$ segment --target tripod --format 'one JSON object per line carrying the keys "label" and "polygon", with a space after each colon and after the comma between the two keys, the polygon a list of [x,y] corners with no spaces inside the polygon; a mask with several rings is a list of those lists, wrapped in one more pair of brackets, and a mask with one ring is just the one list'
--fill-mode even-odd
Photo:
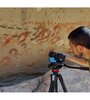
{"label": "tripod", "polygon": [[72,67],[65,64],[64,63],[65,59],[65,55],[61,53],[57,53],[53,51],[50,51],[48,55],[49,56],[49,60],[50,64],[49,63],[48,68],[52,69],[51,80],[50,87],[49,88],[49,92],[58,92],[58,84],[57,80],[59,79],[60,82],[64,92],[67,92],[66,86],[65,86],[63,78],[61,74],[59,74],[59,69],[60,69],[64,66],[68,68],[71,68],[85,70],[89,70],[89,68],[81,67],[73,67],[72,65]]}
{"label": "tripod", "polygon": [[51,75],[51,81],[50,85],[49,92],[58,92],[58,82],[57,84],[58,78],[60,82],[64,92],[67,92],[66,86],[65,85],[61,74],[59,74],[59,69],[53,69],[52,71],[53,73]]}
{"label": "tripod", "polygon": [[[58,66],[57,70],[56,68],[52,69],[52,72],[50,76],[51,76],[51,81],[49,89],[49,92],[58,92],[58,82],[57,82],[59,78],[59,82],[60,81],[63,91],[66,92],[67,92],[66,85],[65,87],[64,81],[62,76],[59,72],[60,70],[58,69],[62,68],[62,64],[61,66]],[[65,67],[75,69],[85,70],[89,70],[89,68],[81,67],[73,67],[72,65],[72,67],[65,64],[64,65]],[[52,67],[51,63],[50,65],[49,63],[49,67]]]}

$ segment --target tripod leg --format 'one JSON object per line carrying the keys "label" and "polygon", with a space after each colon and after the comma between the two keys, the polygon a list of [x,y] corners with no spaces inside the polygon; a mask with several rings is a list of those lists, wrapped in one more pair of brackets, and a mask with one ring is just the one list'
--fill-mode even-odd
{"label": "tripod leg", "polygon": [[58,92],[58,88],[57,77],[55,77],[55,83],[54,84],[55,92]]}
{"label": "tripod leg", "polygon": [[51,74],[51,81],[50,85],[49,92],[54,92],[54,87],[55,75]]}
{"label": "tripod leg", "polygon": [[61,74],[58,74],[59,79],[64,92],[67,92],[67,90],[62,77]]}

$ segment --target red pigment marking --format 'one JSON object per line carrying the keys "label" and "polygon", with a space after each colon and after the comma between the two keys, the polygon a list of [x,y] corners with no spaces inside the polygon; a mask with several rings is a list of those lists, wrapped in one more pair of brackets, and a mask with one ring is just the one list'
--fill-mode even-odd
{"label": "red pigment marking", "polygon": [[35,22],[35,25],[41,25],[41,22]]}
{"label": "red pigment marking", "polygon": [[36,37],[36,41],[39,41],[46,40],[44,39],[48,37],[48,33],[49,29],[45,28],[45,22],[42,23],[42,24],[37,27]]}
{"label": "red pigment marking", "polygon": [[48,29],[43,29],[38,33],[37,34],[39,35],[36,36],[37,38],[36,37],[37,41],[38,41],[42,39],[44,39],[42,38],[46,35],[43,35],[47,33],[45,32],[48,32]]}
{"label": "red pigment marking", "polygon": [[61,26],[58,22],[57,26],[56,24],[53,29],[56,31],[58,28],[60,31]]}
{"label": "red pigment marking", "polygon": [[48,38],[44,38],[46,39],[43,39],[39,41],[36,42],[39,44],[40,44],[48,40]]}
{"label": "red pigment marking", "polygon": [[51,34],[51,38],[54,39],[56,38],[57,34],[58,33],[53,32],[55,33]]}
{"label": "red pigment marking", "polygon": [[55,34],[51,36],[50,41],[55,41],[55,40],[57,37],[57,33],[53,33]]}
{"label": "red pigment marking", "polygon": [[28,44],[25,43],[21,44],[22,49],[23,48],[26,48],[28,46],[26,45]]}
{"label": "red pigment marking", "polygon": [[59,19],[60,19],[60,16],[56,17]]}
{"label": "red pigment marking", "polygon": [[51,37],[52,37],[56,34],[54,32],[50,32]]}
{"label": "red pigment marking", "polygon": [[43,34],[41,35],[35,40],[40,41],[46,40],[45,39],[49,36],[44,36]]}
{"label": "red pigment marking", "polygon": [[54,31],[57,31],[56,33],[55,32],[51,33],[53,32],[49,31],[49,29],[43,28],[36,34],[39,34],[35,37],[37,37],[36,40],[39,44],[40,43],[47,41],[48,38],[51,34],[51,39],[52,43],[54,43],[58,41],[60,39],[55,38],[57,37],[57,34],[55,34],[58,33],[59,30],[57,29],[60,29],[61,25],[60,27],[60,24],[58,24],[54,27]]}
{"label": "red pigment marking", "polygon": [[25,41],[26,40],[29,33],[30,32],[25,32],[21,33],[18,37],[18,42],[20,42],[20,43]]}
{"label": "red pigment marking", "polygon": [[1,63],[5,64],[9,64],[11,59],[9,58],[11,57],[4,57],[1,62]]}
{"label": "red pigment marking", "polygon": [[9,53],[9,54],[16,55],[17,54],[17,50],[18,49],[14,48],[10,50]]}
{"label": "red pigment marking", "polygon": [[49,25],[53,25],[54,22],[52,21],[47,21],[48,26]]}
{"label": "red pigment marking", "polygon": [[33,61],[31,64],[27,64],[28,67],[30,67],[34,65]]}
{"label": "red pigment marking", "polygon": [[33,21],[29,21],[26,23],[33,24],[35,23]]}
{"label": "red pigment marking", "polygon": [[8,37],[7,39],[6,37],[4,44],[6,45],[11,42],[12,38],[13,37]]}
{"label": "red pigment marking", "polygon": [[55,38],[55,39],[51,41],[51,43],[55,43],[61,39],[58,37]]}

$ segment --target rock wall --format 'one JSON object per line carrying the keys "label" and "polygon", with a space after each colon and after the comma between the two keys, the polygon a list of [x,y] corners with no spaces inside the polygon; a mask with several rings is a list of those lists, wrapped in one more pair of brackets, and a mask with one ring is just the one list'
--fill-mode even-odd
{"label": "rock wall", "polygon": [[54,50],[58,52],[64,52],[68,51],[69,45],[68,47],[68,42],[67,37],[70,31],[71,31],[75,28],[82,25],[90,26],[90,9],[80,8],[0,8],[0,77],[4,77],[10,75],[22,72],[31,73],[42,73],[47,71],[49,69],[47,68],[48,62],[48,53],[50,50]]}

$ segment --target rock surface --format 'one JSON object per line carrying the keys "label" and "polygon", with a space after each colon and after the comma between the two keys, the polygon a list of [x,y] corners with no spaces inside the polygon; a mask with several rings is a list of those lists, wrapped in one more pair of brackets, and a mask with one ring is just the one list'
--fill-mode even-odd
{"label": "rock surface", "polygon": [[[76,69],[68,69],[70,68],[63,67],[60,71],[60,73],[62,76],[64,80],[64,82],[66,86],[68,92],[90,92],[90,75],[89,71],[87,71]],[[44,76],[42,76],[32,79],[23,81],[23,82],[13,85],[10,86],[0,87],[0,91],[3,92],[48,92],[50,84],[50,77],[51,71],[47,72]],[[63,92],[63,90],[61,86],[60,82],[58,82],[59,90],[59,92]]]}

